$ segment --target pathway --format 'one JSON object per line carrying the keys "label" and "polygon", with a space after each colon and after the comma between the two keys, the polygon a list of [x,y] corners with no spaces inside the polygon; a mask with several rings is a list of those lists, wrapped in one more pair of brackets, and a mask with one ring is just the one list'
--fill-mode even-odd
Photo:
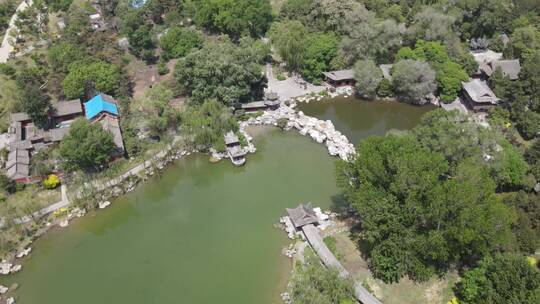
{"label": "pathway", "polygon": [[58,202],[50,205],[32,214],[31,216],[27,215],[19,218],[16,218],[12,221],[16,224],[24,224],[30,222],[34,218],[44,216],[54,212],[71,204],[68,198],[67,193],[67,185],[61,185],[61,200]]}
{"label": "pathway", "polygon": [[17,8],[15,14],[11,17],[8,28],[7,28],[0,47],[0,63],[4,63],[8,60],[10,55],[14,48],[10,43],[13,39],[9,34],[12,30],[16,29],[15,23],[17,20],[17,14],[25,10],[32,5],[33,1],[31,0],[23,0]]}
{"label": "pathway", "polygon": [[272,65],[268,63],[266,66],[266,75],[268,79],[268,91],[277,93],[281,101],[289,100],[293,98],[307,95],[311,93],[318,93],[327,89],[323,86],[316,86],[312,84],[307,82],[300,77],[296,76],[290,77],[281,81],[276,79],[273,70]]}
{"label": "pathway", "polygon": [[[348,272],[331,252],[328,248],[319,234],[318,229],[312,224],[304,226],[301,228],[307,240],[316,253],[317,253],[321,260],[327,267],[331,267],[338,270],[341,277],[347,277],[351,275]],[[355,282],[354,286],[355,292],[355,296],[361,303],[366,304],[382,304],[379,300],[372,295],[368,290],[364,288],[360,282]]]}

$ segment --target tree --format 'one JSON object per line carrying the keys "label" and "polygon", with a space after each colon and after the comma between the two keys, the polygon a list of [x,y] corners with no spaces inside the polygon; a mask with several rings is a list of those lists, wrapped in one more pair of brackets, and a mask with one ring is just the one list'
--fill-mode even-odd
{"label": "tree", "polygon": [[[345,197],[362,217],[362,237],[368,244],[369,263],[374,275],[386,282],[395,282],[406,274],[419,281],[423,281],[454,263],[470,263],[510,243],[511,237],[512,212],[495,196],[496,185],[490,175],[490,169],[472,156],[467,155],[455,163],[450,162],[436,145],[413,133],[409,135],[398,136],[374,137],[362,141],[358,147],[358,155],[353,163],[341,163],[336,169],[338,185]],[[456,145],[455,140],[445,144]],[[437,137],[432,137],[431,141],[437,141]],[[444,123],[440,128],[445,131]],[[468,141],[467,146],[473,145]]]}
{"label": "tree", "polygon": [[402,60],[394,65],[392,76],[392,85],[397,96],[403,101],[414,104],[425,104],[427,101],[426,97],[434,92],[436,88],[435,79],[435,73],[426,62],[411,60]]}
{"label": "tree", "polygon": [[113,140],[113,135],[109,132],[104,130],[100,124],[91,124],[85,118],[81,118],[73,122],[69,132],[60,145],[59,151],[62,161],[61,165],[68,171],[83,170],[93,170],[97,171],[100,167],[106,164],[111,157],[116,147]]}
{"label": "tree", "polygon": [[344,278],[340,277],[338,271],[334,269],[327,269],[314,257],[308,259],[306,264],[299,267],[293,276],[291,283],[291,297],[292,303],[299,304],[317,304],[334,303],[338,304],[353,303],[354,299],[354,289],[352,280],[349,278]]}
{"label": "tree", "polygon": [[174,97],[173,91],[168,88],[163,84],[157,84],[145,92],[143,97],[135,100],[135,102],[130,105],[133,110],[138,112],[141,120],[145,122],[146,126],[150,132],[150,136],[154,138],[161,138],[167,129],[172,126],[176,125],[178,121],[177,114],[169,104],[169,103]]}
{"label": "tree", "polygon": [[450,35],[453,34],[452,27],[455,21],[455,17],[439,12],[432,7],[427,7],[415,15],[413,25],[411,29],[412,33],[419,39],[424,39],[429,41],[444,40]]}
{"label": "tree", "polygon": [[246,34],[255,37],[264,34],[268,28],[272,19],[271,6],[269,0],[200,0],[195,3],[196,7],[195,17],[195,21],[199,24],[213,31],[228,34],[236,38]]}
{"label": "tree", "polygon": [[456,288],[456,293],[460,303],[469,304],[485,304],[489,303],[498,304],[516,303],[529,304],[537,303],[540,299],[540,271],[529,265],[524,257],[517,255],[503,255],[499,254],[494,257],[487,257],[482,260],[476,268],[468,271],[464,274],[463,278]]}
{"label": "tree", "polygon": [[287,64],[291,70],[298,70],[302,65],[306,48],[307,29],[298,21],[287,21],[273,23],[268,34],[273,44],[281,57]]}
{"label": "tree", "polygon": [[56,12],[59,11],[64,11],[64,12],[68,10],[73,1],[74,0],[47,0],[44,2],[46,2],[48,6],[51,10]]}
{"label": "tree", "polygon": [[436,79],[439,85],[440,89],[440,97],[443,102],[453,102],[456,98],[461,90],[462,86],[462,82],[466,82],[469,78],[469,76],[462,67],[458,64],[454,62],[450,61],[446,61],[440,65],[439,70],[438,68]]}
{"label": "tree", "polygon": [[374,98],[376,95],[378,87],[383,78],[382,76],[382,72],[378,66],[371,60],[359,60],[354,67],[354,72],[356,83],[356,88],[359,94],[364,97],[369,98]]}
{"label": "tree", "polygon": [[307,47],[303,56],[301,72],[304,77],[308,80],[315,83],[319,83],[323,72],[328,71],[331,61],[337,56],[338,44],[338,37],[332,34],[316,33],[310,35],[307,40]]}
{"label": "tree", "polygon": [[82,59],[85,55],[81,49],[76,45],[70,43],[66,41],[61,41],[61,42],[54,44],[49,48],[47,56],[49,64],[52,70],[56,73],[67,73],[71,64]]}
{"label": "tree", "polygon": [[525,177],[529,169],[528,165],[525,161],[521,153],[516,148],[506,141],[502,141],[502,151],[496,155],[493,164],[493,176],[498,185],[504,189],[514,189],[523,185]]}
{"label": "tree", "polygon": [[527,26],[516,29],[513,33],[511,37],[510,51],[512,52],[513,56],[518,58],[527,59],[531,54],[535,50],[540,50],[540,30],[533,26]]}
{"label": "tree", "polygon": [[65,78],[62,83],[64,94],[67,98],[89,98],[97,92],[112,93],[119,87],[120,74],[116,66],[102,61],[98,61],[90,64],[83,62],[74,63],[70,66],[68,75]]}
{"label": "tree", "polygon": [[169,28],[165,34],[160,38],[160,44],[166,58],[167,59],[183,57],[189,52],[194,49],[200,48],[203,41],[202,37],[200,33],[192,29],[176,26],[175,27]]}
{"label": "tree", "polygon": [[263,90],[266,86],[267,80],[263,74],[261,64],[262,60],[260,51],[253,47],[238,47],[225,38],[220,41],[208,43],[201,49],[191,53],[179,60],[175,67],[174,76],[175,81],[190,95],[190,99],[195,103],[200,104],[209,99],[214,99],[229,106],[238,103],[251,101],[262,96]]}
{"label": "tree", "polygon": [[21,90],[20,94],[20,101],[23,109],[30,117],[33,122],[39,127],[43,127],[47,126],[48,122],[48,114],[50,106],[49,97],[40,87],[33,85],[25,88]]}

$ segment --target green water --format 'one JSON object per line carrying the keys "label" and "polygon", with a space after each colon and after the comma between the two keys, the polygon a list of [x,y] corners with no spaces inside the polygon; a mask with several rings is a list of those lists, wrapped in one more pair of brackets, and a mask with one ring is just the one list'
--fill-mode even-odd
{"label": "green water", "polygon": [[[280,303],[279,293],[284,290],[290,268],[290,261],[281,254],[281,249],[288,243],[285,233],[272,227],[285,212],[285,208],[309,201],[324,208],[331,206],[337,192],[333,174],[333,159],[328,155],[325,147],[295,133],[259,128],[254,130],[257,153],[248,157],[247,165],[241,168],[233,167],[229,162],[209,163],[206,156],[198,155],[185,158],[168,168],[163,175],[126,196],[113,202],[111,207],[72,222],[68,228],[54,230],[33,245],[34,250],[30,258],[24,261],[23,271],[7,281],[0,280],[0,284],[19,283],[17,304],[166,304],[170,303],[201,304],[211,303],[250,304]],[[304,112],[318,111],[322,118],[336,118],[335,125],[356,140],[372,134],[382,134],[389,128],[412,127],[418,120],[422,110],[395,103],[356,103],[337,101],[336,104],[308,104]]]}
{"label": "green water", "polygon": [[425,113],[435,108],[434,106],[413,106],[393,101],[365,101],[352,98],[346,98],[340,97],[334,99],[308,103],[300,103],[297,108],[302,111],[307,115],[317,117],[324,120],[331,120],[336,129],[340,131],[347,136],[350,142],[356,145],[361,139],[371,135],[383,135],[390,129],[405,130],[413,128],[419,121],[421,116]]}

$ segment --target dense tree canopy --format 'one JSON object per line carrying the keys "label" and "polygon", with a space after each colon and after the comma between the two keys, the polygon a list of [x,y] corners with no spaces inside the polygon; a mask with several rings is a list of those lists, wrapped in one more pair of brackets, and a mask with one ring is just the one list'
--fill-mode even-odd
{"label": "dense tree canopy", "polygon": [[239,37],[243,35],[251,35],[255,37],[264,34],[268,28],[272,19],[270,0],[196,0],[194,3],[196,7],[195,12],[195,19],[197,23],[208,28],[208,29],[222,33],[228,34],[234,37]]}
{"label": "dense tree canopy", "polygon": [[60,146],[60,155],[63,161],[63,168],[68,171],[83,170],[97,170],[101,166],[106,164],[109,160],[115,148],[112,134],[102,128],[100,124],[91,124],[85,118],[80,118],[73,123],[68,134],[63,140]]}
{"label": "dense tree canopy", "polygon": [[414,104],[424,104],[428,102],[427,97],[435,92],[436,87],[435,80],[435,73],[427,63],[420,61],[407,59],[400,61],[393,66],[392,82],[396,95],[403,101]]}
{"label": "dense tree canopy", "polygon": [[253,45],[241,47],[235,45],[226,39],[215,42],[209,42],[201,49],[189,54],[178,62],[175,68],[174,77],[180,86],[189,94],[192,101],[200,104],[209,99],[215,99],[227,105],[251,101],[255,98],[260,98],[266,85],[267,79],[262,73],[262,60],[261,53]]}
{"label": "dense tree canopy", "polygon": [[160,45],[164,53],[162,54],[168,59],[173,58],[177,58],[182,57],[192,50],[198,48],[202,45],[203,39],[201,34],[194,30],[189,28],[185,28],[176,26],[176,27],[169,28],[167,32],[161,37],[160,41]]}
{"label": "dense tree canopy", "polygon": [[477,267],[465,273],[462,281],[458,284],[457,293],[460,303],[469,304],[502,304],[513,303],[532,304],[540,302],[540,271],[535,267],[529,265],[524,257],[515,255],[497,255],[494,257],[487,257],[482,260]]}
{"label": "dense tree canopy", "polygon": [[117,89],[120,75],[116,66],[100,61],[92,63],[80,62],[73,64],[69,67],[69,72],[62,83],[64,95],[68,98],[79,98],[83,99],[88,98],[98,92],[108,93],[112,93]]}
{"label": "dense tree canopy", "polygon": [[356,87],[358,94],[364,97],[370,98],[374,98],[376,96],[378,87],[383,78],[382,73],[379,67],[371,60],[359,60],[354,67],[354,72],[356,83]]}

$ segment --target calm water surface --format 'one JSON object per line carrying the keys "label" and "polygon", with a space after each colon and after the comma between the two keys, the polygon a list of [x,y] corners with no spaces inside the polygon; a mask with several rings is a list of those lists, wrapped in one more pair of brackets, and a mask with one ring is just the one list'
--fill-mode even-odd
{"label": "calm water surface", "polygon": [[341,97],[330,100],[325,100],[317,102],[303,103],[299,103],[298,109],[302,111],[307,115],[317,117],[324,120],[331,120],[336,128],[348,137],[350,142],[356,145],[360,140],[371,135],[383,135],[390,129],[405,130],[413,128],[419,121],[421,116],[425,113],[435,108],[434,106],[413,106],[393,101],[365,101],[352,98],[343,98]]}
{"label": "calm water surface", "polygon": [[[272,227],[285,212],[285,208],[309,201],[324,208],[330,207],[337,192],[333,175],[333,158],[329,157],[324,147],[293,132],[286,133],[273,129],[256,129],[257,153],[249,156],[246,167],[235,168],[228,161],[210,165],[206,156],[194,156],[183,159],[165,171],[163,175],[126,196],[113,202],[113,206],[71,223],[69,228],[51,232],[34,244],[31,258],[24,261],[23,271],[4,283],[16,282],[20,284],[17,303],[26,304],[166,304],[170,303],[201,304],[211,303],[240,304],[263,304],[280,303],[279,294],[285,287],[290,266],[289,261],[281,255],[281,250],[287,243],[284,233]],[[382,134],[390,128],[411,128],[426,109],[409,107],[396,103],[364,103],[338,100],[335,104],[313,103],[303,107],[304,113],[334,120],[336,127],[355,140],[374,134]]]}

